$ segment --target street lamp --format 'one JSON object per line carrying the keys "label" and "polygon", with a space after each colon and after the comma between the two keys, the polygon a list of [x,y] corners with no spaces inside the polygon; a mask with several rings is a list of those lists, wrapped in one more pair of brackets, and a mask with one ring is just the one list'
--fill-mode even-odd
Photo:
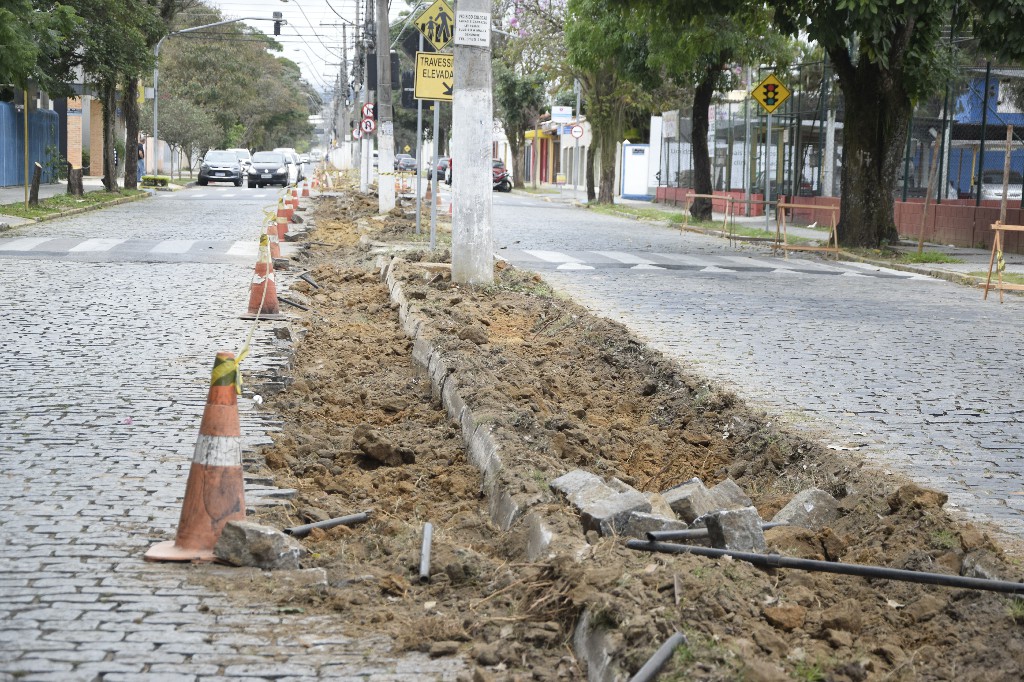
{"label": "street lamp", "polygon": [[212,23],[171,32],[160,38],[154,48],[153,99],[153,109],[154,171],[159,173],[159,155],[157,148],[159,143],[158,130],[158,65],[160,48],[165,39],[176,35],[194,32],[203,29],[249,20],[260,21],[267,20],[275,22],[275,31],[279,30],[280,24],[286,23],[281,12],[274,12],[271,20],[264,17],[243,17]]}

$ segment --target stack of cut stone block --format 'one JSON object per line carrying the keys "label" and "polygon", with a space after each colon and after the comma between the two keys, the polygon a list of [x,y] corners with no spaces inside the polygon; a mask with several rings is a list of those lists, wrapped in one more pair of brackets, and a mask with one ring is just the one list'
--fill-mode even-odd
{"label": "stack of cut stone block", "polygon": [[[587,471],[574,470],[552,481],[551,488],[578,511],[585,531],[595,531],[603,535],[617,535],[646,539],[649,532],[694,529],[706,529],[706,537],[688,538],[688,542],[737,551],[764,552],[766,547],[763,529],[764,523],[750,499],[733,480],[727,479],[708,489],[699,478],[693,478],[661,493],[642,493],[616,478],[607,481]],[[836,501],[826,492],[814,488],[800,493],[773,518],[773,522],[820,528],[836,518]]]}

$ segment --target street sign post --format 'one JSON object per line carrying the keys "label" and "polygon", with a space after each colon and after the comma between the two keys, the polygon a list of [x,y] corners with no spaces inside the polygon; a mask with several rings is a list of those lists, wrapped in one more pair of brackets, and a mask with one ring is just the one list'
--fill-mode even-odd
{"label": "street sign post", "polygon": [[455,18],[452,9],[445,0],[436,0],[418,19],[416,23],[417,28],[427,41],[438,51],[446,47],[451,41],[454,35],[455,25]]}
{"label": "street sign post", "polygon": [[361,109],[361,113],[363,118],[373,118],[374,114],[374,103],[364,103]]}
{"label": "street sign post", "polygon": [[772,114],[778,107],[788,99],[791,93],[774,74],[770,74],[762,82],[757,85],[751,93],[751,97],[757,101],[768,114]]}
{"label": "street sign post", "polygon": [[376,124],[374,120],[370,118],[365,118],[360,121],[359,126],[363,133],[368,134],[372,134],[376,129]]}
{"label": "street sign post", "polygon": [[572,137],[578,139],[583,137],[584,131],[583,126],[576,124],[571,127],[571,133]]}
{"label": "street sign post", "polygon": [[418,99],[452,101],[453,97],[454,75],[454,55],[450,54],[422,52],[417,52],[414,85],[414,97]]}
{"label": "street sign post", "polygon": [[362,130],[358,127],[357,127],[353,129],[352,134],[352,138],[356,140],[358,140],[362,138],[363,134]]}

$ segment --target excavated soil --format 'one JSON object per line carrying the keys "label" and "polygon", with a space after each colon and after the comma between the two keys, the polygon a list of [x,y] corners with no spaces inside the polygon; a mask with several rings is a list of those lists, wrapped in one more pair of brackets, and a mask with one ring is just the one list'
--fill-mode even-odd
{"label": "excavated soil", "polygon": [[[282,607],[333,613],[354,630],[391,635],[399,648],[467,658],[481,680],[586,679],[586,664],[575,657],[571,634],[585,609],[592,623],[609,629],[612,655],[630,675],[676,630],[687,638],[658,678],[682,680],[1019,680],[1024,669],[1024,601],[995,593],[784,569],[760,569],[736,560],[639,552],[626,548],[622,539],[581,533],[577,518],[548,490],[549,481],[574,468],[620,479],[641,491],[659,492],[697,475],[709,486],[731,476],[767,520],[799,490],[818,486],[840,499],[840,519],[822,532],[780,527],[765,532],[770,549],[792,556],[1020,581],[1024,568],[980,527],[959,524],[941,508],[944,497],[905,483],[900,489],[855,459],[782,429],[775,420],[641,344],[622,327],[559,297],[536,274],[498,267],[493,287],[456,286],[442,265],[447,255],[415,247],[412,222],[401,210],[378,218],[375,199],[350,191],[313,201],[314,227],[302,238],[303,252],[291,266],[309,274],[286,294],[309,308],[293,321],[294,357],[286,389],[267,399],[262,409],[283,419],[283,428],[262,454],[278,485],[299,491],[292,505],[261,513],[261,522],[281,528],[372,509],[368,523],[315,532],[302,541],[311,553],[302,565],[326,569],[327,589],[288,588],[268,572],[245,585],[222,583],[222,588],[276,600]],[[503,464],[502,479],[517,496],[560,521],[550,558],[529,562],[522,522],[503,532],[489,520],[480,472],[468,461],[459,427],[447,417],[420,368],[378,271],[377,243],[404,245],[396,271],[409,301],[431,321],[427,334],[455,372],[478,421],[491,421]],[[418,580],[424,522],[434,529],[429,583]]]}

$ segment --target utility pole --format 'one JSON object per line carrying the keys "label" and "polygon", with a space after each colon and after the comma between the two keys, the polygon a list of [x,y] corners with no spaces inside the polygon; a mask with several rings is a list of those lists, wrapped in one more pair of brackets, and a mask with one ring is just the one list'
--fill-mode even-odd
{"label": "utility pole", "polygon": [[378,182],[379,214],[386,214],[396,207],[396,199],[394,164],[394,153],[393,106],[392,99],[389,21],[387,0],[377,0],[376,14],[377,20],[377,72],[378,76],[377,95]]}
{"label": "utility pole", "polygon": [[[364,26],[362,39],[360,43],[363,52],[361,81],[363,86],[362,104],[370,103],[371,98],[369,92],[369,43],[372,36],[371,29],[372,25],[370,7],[371,0],[366,0],[366,8],[364,14]],[[360,192],[367,195],[369,191],[369,181],[372,170],[371,157],[371,141],[368,134],[363,134],[359,142]],[[356,24],[360,23],[358,13],[360,4],[357,0],[356,8],[357,12]]]}
{"label": "utility pole", "polygon": [[459,0],[455,14],[452,161],[453,216],[452,221],[452,281],[460,284],[491,285],[494,280],[492,224],[492,174],[491,169],[493,125],[491,54],[491,0]]}

